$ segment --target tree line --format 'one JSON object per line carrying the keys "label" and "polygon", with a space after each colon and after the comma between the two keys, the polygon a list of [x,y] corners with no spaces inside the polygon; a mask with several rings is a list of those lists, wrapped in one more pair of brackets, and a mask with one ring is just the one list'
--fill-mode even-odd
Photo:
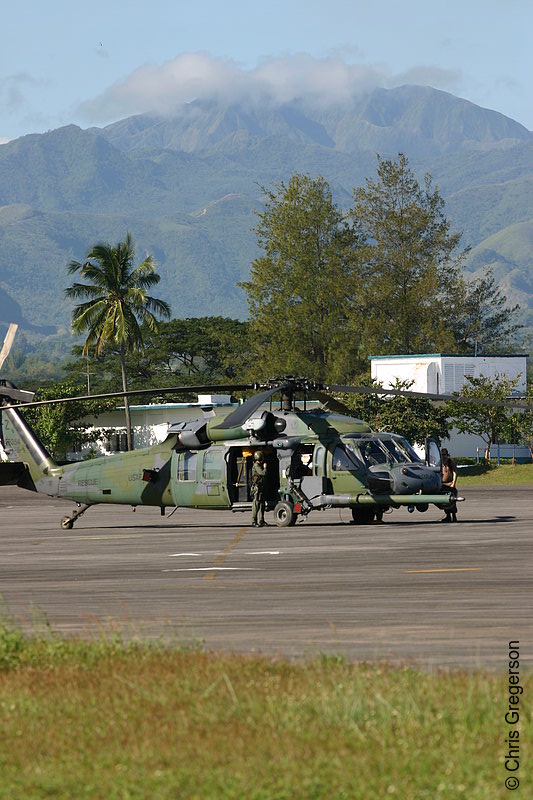
{"label": "tree line", "polygon": [[[100,243],[90,249],[84,262],[71,261],[68,270],[84,279],[65,290],[66,298],[81,301],[73,308],[73,332],[86,335],[84,343],[73,348],[73,358],[66,366],[62,392],[101,392],[132,388],[252,381],[285,374],[305,375],[322,381],[352,383],[368,381],[368,356],[373,355],[471,351],[477,339],[490,344],[490,352],[502,352],[514,345],[520,324],[490,272],[468,282],[462,269],[469,248],[460,248],[461,233],[451,233],[442,198],[428,174],[421,186],[401,152],[395,161],[377,157],[377,176],[354,191],[352,207],[344,211],[334,202],[331,188],[323,178],[298,174],[270,189],[263,187],[264,205],[255,228],[261,253],[252,263],[249,280],[240,284],[247,295],[249,321],[212,317],[170,319],[170,306],[146,292],[160,281],[150,255],[135,268],[131,235],[114,247]],[[444,438],[452,409],[438,410],[423,400],[365,398],[354,402],[354,411],[376,426],[395,429],[420,442],[426,434]],[[460,427],[467,416],[457,405],[451,419]],[[500,434],[497,424],[479,423],[490,428],[493,442]],[[489,387],[471,382],[471,391],[487,392]],[[49,436],[55,425],[49,419],[44,427]],[[514,422],[515,434],[522,424],[524,416]],[[468,424],[474,433],[474,414]],[[32,420],[39,427],[39,411]],[[173,399],[186,399],[178,391]]]}

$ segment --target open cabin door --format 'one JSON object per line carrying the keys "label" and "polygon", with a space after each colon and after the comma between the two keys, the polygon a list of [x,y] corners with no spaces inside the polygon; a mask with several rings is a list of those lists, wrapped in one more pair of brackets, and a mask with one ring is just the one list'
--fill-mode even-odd
{"label": "open cabin door", "polygon": [[228,492],[231,504],[237,507],[242,504],[251,505],[252,499],[250,490],[253,461],[253,455],[256,450],[261,450],[267,464],[267,475],[265,491],[265,498],[267,502],[275,502],[279,499],[278,492],[280,483],[279,472],[279,462],[276,452],[269,447],[249,447],[236,446],[230,447],[227,457],[227,478]]}

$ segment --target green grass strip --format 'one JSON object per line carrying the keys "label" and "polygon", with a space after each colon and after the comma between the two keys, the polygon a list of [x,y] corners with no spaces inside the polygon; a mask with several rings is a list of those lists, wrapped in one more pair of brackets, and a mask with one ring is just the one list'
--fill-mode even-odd
{"label": "green grass strip", "polygon": [[531,761],[531,727],[533,680],[526,670],[521,676],[520,734],[520,792],[509,792],[503,783],[510,774],[504,767],[509,726],[505,719],[510,694],[506,660],[498,674],[479,671],[426,672],[415,667],[349,662],[341,657],[321,657],[299,662],[255,656],[220,655],[194,650],[104,636],[96,640],[64,639],[47,630],[27,638],[11,621],[0,622],[0,795],[4,800],[101,798],[107,800],[245,798],[249,800],[352,800],[417,799],[481,800],[533,796]]}
{"label": "green grass strip", "polygon": [[533,484],[533,464],[513,464],[509,462],[502,462],[500,465],[494,460],[489,463],[480,462],[479,464],[471,463],[465,464],[459,467],[458,474],[458,486],[479,485],[479,486],[502,485],[529,485]]}

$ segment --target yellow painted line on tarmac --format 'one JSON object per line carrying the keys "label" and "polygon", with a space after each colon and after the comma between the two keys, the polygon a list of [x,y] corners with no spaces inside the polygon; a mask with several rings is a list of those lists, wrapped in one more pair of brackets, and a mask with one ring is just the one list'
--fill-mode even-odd
{"label": "yellow painted line on tarmac", "polygon": [[236,546],[248,529],[247,527],[242,527],[237,533],[229,544],[225,547],[223,551],[215,560],[210,572],[207,572],[202,580],[213,581],[216,575],[216,568],[220,569],[226,558]]}
{"label": "yellow painted line on tarmac", "polygon": [[443,568],[425,569],[421,569],[405,570],[404,572],[408,574],[421,573],[441,573],[460,572],[464,572],[481,571],[483,568],[475,567],[467,567],[463,568]]}
{"label": "yellow painted line on tarmac", "polygon": [[246,533],[248,529],[247,525],[239,530],[233,539],[226,547],[223,552],[227,554],[227,553],[231,552],[238,543],[245,533]]}

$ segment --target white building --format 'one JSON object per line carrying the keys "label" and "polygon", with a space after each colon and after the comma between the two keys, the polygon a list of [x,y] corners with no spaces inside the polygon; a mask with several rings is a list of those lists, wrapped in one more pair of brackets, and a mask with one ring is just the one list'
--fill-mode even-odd
{"label": "white building", "polygon": [[[237,407],[238,403],[232,403],[229,395],[198,395],[198,403],[181,403],[130,405],[130,413],[134,448],[138,449],[159,443],[165,439],[171,424],[181,421],[207,418],[214,415],[217,409],[231,409]],[[77,460],[95,450],[98,456],[127,450],[124,406],[112,410],[104,412],[96,417],[87,417],[83,420],[89,432],[96,432],[98,438],[90,445],[86,445],[80,450],[69,454],[69,459]]]}
{"label": "white building", "polygon": [[[169,403],[138,405],[130,405],[130,411],[133,445],[137,449],[153,445],[163,441],[166,437],[170,426],[174,423],[184,421],[204,420],[223,412],[229,413],[240,405],[232,401],[230,395],[211,395],[198,395],[198,403]],[[83,421],[87,431],[95,434],[96,440],[68,454],[68,461],[80,460],[92,453],[99,456],[111,454],[127,450],[126,432],[124,407],[118,407],[112,410],[104,412],[96,417],[87,416]],[[307,401],[307,408],[312,408],[319,404],[315,401]],[[271,407],[266,403],[265,410]]]}
{"label": "white building", "polygon": [[492,355],[425,354],[402,356],[371,356],[371,377],[384,386],[392,388],[397,379],[403,381],[414,381],[411,390],[436,394],[450,394],[454,392],[460,392],[469,377],[477,378],[481,376],[493,379],[498,375],[511,379],[517,379],[516,396],[522,396],[526,390],[526,377],[527,355]]}
{"label": "white building", "polygon": [[[412,391],[433,394],[449,394],[461,391],[462,387],[468,383],[467,377],[477,378],[482,376],[493,379],[499,376],[518,381],[513,395],[519,397],[526,393],[526,378],[527,356],[522,354],[496,355],[432,354],[401,356],[371,356],[371,377],[386,388],[392,388],[397,381],[413,381]],[[481,437],[462,434],[453,429],[449,441],[445,443],[452,454],[457,457],[475,457],[483,454],[485,447]],[[500,456],[505,459],[512,456],[512,445],[500,445]],[[515,454],[517,458],[529,458],[530,454],[528,447],[517,447]],[[496,447],[490,452],[496,457]]]}

